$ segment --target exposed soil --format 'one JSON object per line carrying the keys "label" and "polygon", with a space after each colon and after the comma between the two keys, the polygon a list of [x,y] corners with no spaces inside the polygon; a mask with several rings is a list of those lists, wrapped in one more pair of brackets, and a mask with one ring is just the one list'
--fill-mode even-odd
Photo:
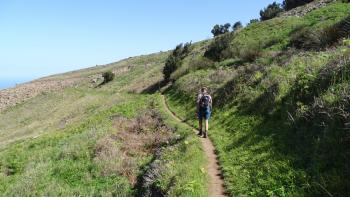
{"label": "exposed soil", "polygon": [[40,94],[44,92],[57,91],[61,90],[66,87],[72,86],[80,79],[69,79],[65,80],[37,80],[30,82],[18,85],[16,87],[2,90],[0,90],[0,111],[1,111],[10,106],[14,106],[15,105],[23,102]]}

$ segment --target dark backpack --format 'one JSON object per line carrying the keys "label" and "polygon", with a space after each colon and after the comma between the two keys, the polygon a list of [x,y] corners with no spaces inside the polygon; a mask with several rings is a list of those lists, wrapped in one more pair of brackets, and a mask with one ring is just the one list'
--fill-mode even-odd
{"label": "dark backpack", "polygon": [[200,102],[199,103],[201,108],[208,108],[210,104],[210,96],[208,95],[204,95],[200,98]]}

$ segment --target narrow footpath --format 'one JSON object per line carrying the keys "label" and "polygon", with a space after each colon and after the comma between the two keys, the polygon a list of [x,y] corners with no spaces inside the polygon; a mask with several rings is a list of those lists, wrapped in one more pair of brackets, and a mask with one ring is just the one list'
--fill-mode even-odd
{"label": "narrow footpath", "polygon": [[[217,156],[215,153],[215,149],[210,139],[208,138],[200,138],[204,152],[207,158],[208,162],[206,169],[210,179],[209,182],[208,189],[209,187],[208,196],[211,197],[222,197],[226,196],[225,193],[224,184],[219,167],[218,163]],[[172,115],[172,117],[180,122],[182,122],[182,120],[173,113],[169,108],[164,95],[162,95],[162,100],[164,107],[168,113]],[[193,128],[192,126],[188,125],[189,126],[193,129],[193,131],[197,133],[197,129]]]}

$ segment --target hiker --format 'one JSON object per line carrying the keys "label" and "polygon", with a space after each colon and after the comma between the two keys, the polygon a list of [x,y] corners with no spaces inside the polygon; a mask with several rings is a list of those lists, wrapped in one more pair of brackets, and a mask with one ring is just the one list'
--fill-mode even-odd
{"label": "hiker", "polygon": [[[198,94],[196,103],[197,105],[197,114],[199,122],[199,131],[198,135],[204,138],[208,137],[207,136],[208,128],[208,120],[210,119],[212,108],[212,99],[210,95],[209,95],[206,87],[202,87],[200,90],[199,94]],[[205,122],[205,129],[203,133],[202,123],[204,118]]]}

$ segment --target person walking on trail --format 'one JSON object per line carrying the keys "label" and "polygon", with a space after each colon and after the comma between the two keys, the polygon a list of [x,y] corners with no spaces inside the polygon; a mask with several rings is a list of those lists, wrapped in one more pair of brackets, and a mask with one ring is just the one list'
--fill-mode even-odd
{"label": "person walking on trail", "polygon": [[[196,103],[197,105],[197,114],[199,122],[199,131],[198,135],[204,138],[208,137],[207,136],[208,128],[209,125],[208,124],[211,114],[212,108],[212,98],[208,93],[208,91],[206,87],[202,87],[204,88],[201,88],[199,94],[198,94]],[[203,120],[205,120],[205,129],[203,133],[203,130]]]}

